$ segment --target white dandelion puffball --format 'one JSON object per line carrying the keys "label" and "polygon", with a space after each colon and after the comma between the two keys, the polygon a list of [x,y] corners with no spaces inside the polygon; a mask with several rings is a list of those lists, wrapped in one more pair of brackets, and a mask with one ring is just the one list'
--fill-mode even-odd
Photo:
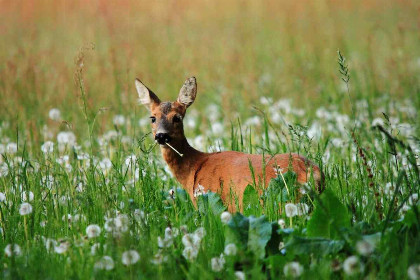
{"label": "white dandelion puffball", "polygon": [[361,240],[356,243],[356,248],[359,254],[363,256],[368,256],[373,253],[374,249],[375,249],[373,244],[365,240]]}
{"label": "white dandelion puffball", "polygon": [[407,276],[408,274],[409,279],[413,280],[417,280],[420,279],[420,264],[414,264],[410,266],[407,271]]}
{"label": "white dandelion puffball", "polygon": [[235,279],[238,280],[244,280],[246,279],[245,274],[244,272],[240,271],[236,271],[234,275],[235,275]]}
{"label": "white dandelion puffball", "polygon": [[360,259],[356,256],[350,256],[345,260],[343,264],[343,268],[344,272],[348,275],[353,275],[363,271],[363,267],[359,260]]}
{"label": "white dandelion puffball", "polygon": [[58,121],[61,119],[61,114],[60,110],[56,108],[52,108],[49,112],[49,117],[51,120]]}
{"label": "white dandelion puffball", "polygon": [[4,193],[0,192],[0,202],[2,202],[6,201],[6,195]]}
{"label": "white dandelion puffball", "polygon": [[226,211],[222,213],[221,216],[221,220],[223,224],[228,224],[229,222],[232,218],[232,217],[231,213],[230,213]]}
{"label": "white dandelion puffball", "polygon": [[284,275],[287,277],[297,278],[298,277],[303,273],[304,269],[302,265],[297,262],[290,262],[285,265],[283,269]]}
{"label": "white dandelion puffball", "polygon": [[89,225],[86,229],[86,233],[89,239],[90,238],[94,238],[99,236],[101,232],[101,228],[97,225],[95,224],[91,224],[93,225]]}
{"label": "white dandelion puffball", "polygon": [[34,196],[33,192],[29,191],[30,192],[23,191],[21,195],[22,202],[23,201],[29,201],[29,202],[33,201],[34,197]]}
{"label": "white dandelion puffball", "polygon": [[54,247],[54,251],[58,254],[63,254],[69,249],[70,245],[71,244],[67,241],[63,240],[61,242],[60,240],[58,246],[56,246]]}
{"label": "white dandelion puffball", "polygon": [[212,270],[216,272],[220,272],[224,267],[225,263],[224,255],[222,254],[221,253],[220,257],[215,257],[211,259],[211,264]]}
{"label": "white dandelion puffball", "polygon": [[237,253],[237,248],[235,244],[231,243],[226,245],[224,250],[224,254],[228,256],[235,256]]}
{"label": "white dandelion puffball", "polygon": [[53,153],[54,149],[54,143],[51,141],[46,141],[41,147],[41,151],[45,154],[49,154]]}
{"label": "white dandelion puffball", "polygon": [[137,263],[140,260],[140,256],[137,251],[133,250],[131,250],[124,252],[122,255],[122,263],[127,266],[130,265]]}
{"label": "white dandelion puffball", "polygon": [[188,246],[184,249],[182,254],[186,260],[193,261],[197,258],[198,254],[198,250],[197,248]]}
{"label": "white dandelion puffball", "polygon": [[123,126],[125,123],[125,117],[122,115],[115,115],[113,118],[113,124],[117,126]]}
{"label": "white dandelion puffball", "polygon": [[285,208],[286,216],[290,218],[291,217],[293,217],[297,215],[298,214],[298,210],[296,205],[292,203],[287,203],[285,206]]}
{"label": "white dandelion puffball", "polygon": [[309,213],[309,206],[305,203],[299,203],[296,205],[298,210],[297,209],[297,213],[299,216],[306,215]]}
{"label": "white dandelion puffball", "polygon": [[115,265],[113,259],[109,256],[103,256],[100,260],[95,263],[94,268],[94,269],[103,270],[111,270],[113,269]]}
{"label": "white dandelion puffball", "polygon": [[284,219],[280,219],[279,218],[278,223],[281,229],[284,229],[286,227],[286,223]]}
{"label": "white dandelion puffball", "polygon": [[20,246],[16,244],[9,244],[5,247],[4,251],[6,256],[8,257],[17,256],[21,256],[22,254]]}
{"label": "white dandelion puffball", "polygon": [[8,143],[6,147],[6,152],[12,154],[13,154],[17,153],[18,147],[16,143],[12,142],[10,143]]}
{"label": "white dandelion puffball", "polygon": [[25,202],[20,205],[19,213],[23,216],[23,215],[27,215],[31,213],[32,213],[33,209],[31,205],[31,204]]}

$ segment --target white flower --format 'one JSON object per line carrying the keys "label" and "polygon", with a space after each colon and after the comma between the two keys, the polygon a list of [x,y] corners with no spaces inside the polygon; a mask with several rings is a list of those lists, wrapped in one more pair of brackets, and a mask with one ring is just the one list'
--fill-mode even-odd
{"label": "white flower", "polygon": [[46,250],[49,251],[57,245],[57,242],[53,239],[42,237],[42,239],[44,243]]}
{"label": "white flower", "polygon": [[204,186],[203,186],[199,184],[198,185],[196,189],[195,189],[193,194],[194,198],[195,198],[202,195],[206,193],[204,189]]}
{"label": "white flower", "polygon": [[370,125],[375,126],[379,125],[384,126],[384,122],[382,118],[375,118],[372,122],[373,123]]}
{"label": "white flower", "polygon": [[105,158],[100,161],[99,166],[102,170],[104,172],[106,172],[110,170],[112,166],[112,163],[110,159],[109,158]]}
{"label": "white flower", "polygon": [[140,257],[137,251],[133,250],[131,250],[124,252],[122,255],[122,263],[125,265],[131,265],[137,263],[140,259]]}
{"label": "white flower", "polygon": [[114,263],[113,259],[109,256],[103,256],[100,260],[95,263],[94,268],[94,269],[105,270],[112,270],[114,267]]}
{"label": "white flower", "polygon": [[211,264],[212,270],[216,272],[220,272],[224,267],[225,263],[224,255],[222,254],[221,253],[220,257],[215,257],[211,259]]}
{"label": "white flower", "polygon": [[216,135],[220,135],[222,134],[224,129],[222,124],[218,122],[214,122],[216,123],[212,123],[211,127],[214,134]]}
{"label": "white flower", "polygon": [[419,194],[415,193],[411,195],[408,200],[408,204],[411,205],[415,205],[418,201],[418,195]]}
{"label": "white flower", "polygon": [[57,142],[60,144],[69,145],[73,146],[76,142],[76,137],[73,132],[69,131],[62,131],[57,134]]}
{"label": "white flower", "polygon": [[94,238],[99,236],[101,232],[101,228],[97,225],[95,224],[91,224],[93,225],[89,225],[86,229],[86,233],[89,239],[90,238]]}
{"label": "white flower", "polygon": [[288,217],[293,217],[297,215],[298,214],[298,210],[296,205],[292,203],[287,203],[285,206],[285,210],[287,218]]}
{"label": "white flower", "polygon": [[134,155],[127,156],[125,160],[125,165],[129,168],[133,167],[136,163],[137,159],[136,155],[132,154]]}
{"label": "white flower", "polygon": [[31,213],[32,213],[33,208],[32,208],[31,204],[25,202],[20,205],[19,213],[23,216],[23,215],[27,215]]}
{"label": "white flower", "polygon": [[22,202],[23,201],[33,201],[34,197],[34,196],[33,192],[29,191],[30,192],[23,191],[21,195]]}
{"label": "white flower", "polygon": [[228,224],[229,222],[232,218],[232,216],[230,212],[225,211],[225,213],[224,211],[221,215],[221,220],[223,224]]}
{"label": "white flower", "polygon": [[286,221],[285,223],[284,219],[280,219],[279,218],[278,223],[281,229],[284,229],[286,226]]}
{"label": "white flower", "polygon": [[303,272],[304,269],[302,265],[297,262],[292,262],[288,263],[284,266],[283,271],[286,277],[291,277],[296,278],[300,276]]}
{"label": "white flower", "polygon": [[408,268],[407,273],[408,277],[412,280],[416,280],[420,279],[420,264],[413,264]]}
{"label": "white flower", "polygon": [[196,258],[198,254],[198,249],[194,247],[186,247],[183,251],[182,256],[183,254],[184,258],[190,261],[194,261]]}
{"label": "white flower", "polygon": [[[1,164],[0,162],[0,177],[4,177],[8,175],[9,171],[9,169],[7,165],[5,164]],[[2,158],[1,156],[0,159]]]}
{"label": "white flower", "polygon": [[309,211],[309,206],[305,203],[298,203],[297,206],[297,213],[299,216],[303,215],[307,215]]}
{"label": "white flower", "polygon": [[60,242],[59,240],[59,245],[54,247],[54,251],[58,254],[64,254],[69,248],[70,247],[70,243],[68,241],[62,240]]}
{"label": "white flower", "polygon": [[237,253],[237,248],[235,244],[231,243],[226,245],[224,250],[224,254],[228,256],[235,256]]}
{"label": "white flower", "polygon": [[113,124],[116,126],[123,126],[125,123],[125,117],[122,115],[115,115],[113,119]]}
{"label": "white flower", "polygon": [[156,253],[151,261],[151,263],[155,264],[156,265],[162,264],[163,263],[167,261],[168,259],[168,257],[163,255],[162,252],[157,252],[159,253]]}
{"label": "white flower", "polygon": [[11,154],[13,154],[17,153],[17,151],[18,147],[16,143],[12,142],[10,143],[8,143],[6,147],[6,151]]}
{"label": "white flower", "polygon": [[356,248],[359,254],[360,254],[363,256],[367,256],[373,253],[374,249],[375,249],[373,244],[365,240],[361,240],[356,243]]}
{"label": "white flower", "polygon": [[16,244],[9,244],[5,247],[4,251],[7,257],[16,256],[21,256],[22,254],[20,246]]}
{"label": "white flower", "polygon": [[49,117],[51,120],[58,121],[61,119],[61,113],[59,109],[55,108],[54,108],[49,111]]}
{"label": "white flower", "polygon": [[360,259],[356,256],[350,256],[345,260],[343,264],[343,268],[344,272],[348,275],[353,275],[363,271],[363,267],[359,260]]}
{"label": "white flower", "polygon": [[92,256],[95,255],[97,254],[95,253],[99,250],[97,249],[100,249],[101,244],[99,243],[94,243],[91,247],[91,254]]}
{"label": "white flower", "polygon": [[4,193],[0,192],[0,202],[2,202],[6,201],[6,195]]}
{"label": "white flower", "polygon": [[46,141],[41,147],[41,151],[45,154],[49,154],[53,153],[54,149],[54,143],[51,141]]}
{"label": "white flower", "polygon": [[240,271],[236,271],[234,275],[235,275],[235,279],[238,280],[244,280],[246,279],[245,274],[244,272]]}
{"label": "white flower", "polygon": [[195,236],[201,240],[206,234],[206,232],[204,228],[202,227],[200,227],[196,229],[194,233]]}

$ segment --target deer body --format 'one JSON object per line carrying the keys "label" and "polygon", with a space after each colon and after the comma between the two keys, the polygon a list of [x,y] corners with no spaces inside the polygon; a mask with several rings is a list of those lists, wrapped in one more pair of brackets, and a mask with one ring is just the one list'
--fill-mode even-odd
{"label": "deer body", "polygon": [[136,79],[136,86],[141,102],[150,108],[154,138],[160,144],[163,157],[173,174],[190,196],[194,204],[197,194],[210,191],[220,194],[223,201],[228,204],[230,211],[235,211],[236,201],[241,210],[243,194],[247,185],[256,183],[267,187],[270,180],[279,176],[279,172],[284,173],[291,168],[297,175],[297,181],[302,184],[307,183],[312,176],[318,187],[322,184],[322,173],[317,166],[302,156],[295,154],[279,154],[272,156],[265,156],[231,151],[211,153],[203,153],[190,146],[185,137],[182,124],[182,120],[188,107],[192,104],[195,98],[197,87],[195,78],[188,78],[181,90],[176,102],[161,102],[153,92],[143,85],[140,81]]}

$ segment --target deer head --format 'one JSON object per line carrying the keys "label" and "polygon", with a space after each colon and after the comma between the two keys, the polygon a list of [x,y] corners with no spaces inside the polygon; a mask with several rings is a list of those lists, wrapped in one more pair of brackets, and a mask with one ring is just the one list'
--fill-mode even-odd
{"label": "deer head", "polygon": [[148,88],[138,79],[136,79],[135,83],[139,98],[140,103],[146,106],[146,107],[150,112],[150,117],[152,126],[152,130],[154,138],[160,145],[175,143],[185,138],[183,128],[183,120],[187,108],[195,101],[197,90],[197,85],[195,77],[191,77],[186,80],[180,90],[177,100],[173,102],[161,102],[157,95]]}

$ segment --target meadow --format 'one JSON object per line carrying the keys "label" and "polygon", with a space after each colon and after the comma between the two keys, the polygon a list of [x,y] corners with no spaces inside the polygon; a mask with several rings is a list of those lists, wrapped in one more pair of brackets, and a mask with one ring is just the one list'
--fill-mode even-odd
{"label": "meadow", "polygon": [[[0,1],[0,279],[273,279],[280,278],[325,279],[420,279],[420,171],[420,115],[420,3],[416,1],[218,1],[80,1],[48,0]],[[243,213],[229,213],[216,193],[203,193],[195,206],[170,172],[151,136],[149,112],[139,103],[133,80],[138,77],[164,100],[174,101],[185,79],[191,76],[197,77],[198,91],[196,102],[188,109],[184,122],[185,134],[194,148],[209,152],[231,150],[263,154],[296,152],[306,156],[320,166],[325,175],[325,191],[320,195],[310,185],[298,186],[294,172],[288,171],[263,190],[258,181],[246,188]]]}

